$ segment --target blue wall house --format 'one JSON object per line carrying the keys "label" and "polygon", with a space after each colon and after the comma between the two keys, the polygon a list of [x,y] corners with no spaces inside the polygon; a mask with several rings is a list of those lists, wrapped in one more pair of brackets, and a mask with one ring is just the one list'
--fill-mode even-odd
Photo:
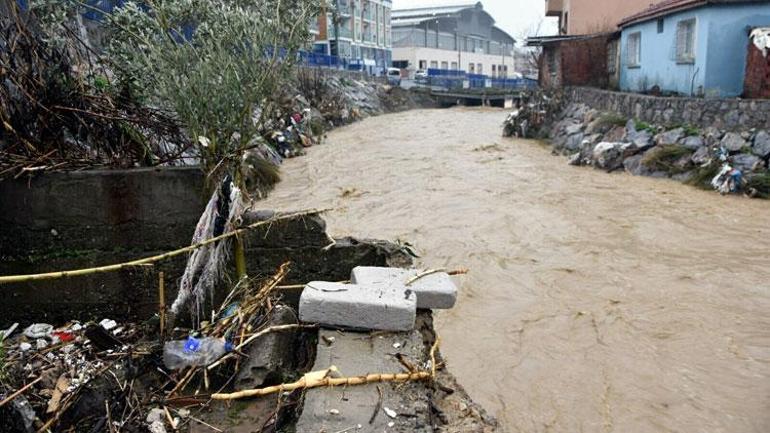
{"label": "blue wall house", "polygon": [[770,1],[726,0],[664,0],[637,14],[624,19],[621,23],[621,57],[620,90],[635,92],[649,92],[657,86],[662,92],[675,92],[680,94],[710,97],[738,97],[743,92],[750,30],[755,27],[770,26]]}

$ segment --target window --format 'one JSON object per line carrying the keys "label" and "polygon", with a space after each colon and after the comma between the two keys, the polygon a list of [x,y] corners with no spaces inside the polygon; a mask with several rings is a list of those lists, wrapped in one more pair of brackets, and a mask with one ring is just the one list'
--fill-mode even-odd
{"label": "window", "polygon": [[480,62],[478,65],[477,63],[477,73],[479,74],[483,74],[483,66]]}
{"label": "window", "polygon": [[664,20],[665,19],[661,18],[657,20],[657,33],[660,34],[664,32]]}
{"label": "window", "polygon": [[444,70],[448,70],[449,67],[448,62],[442,62],[441,65],[441,69]]}
{"label": "window", "polygon": [[454,70],[458,70],[458,63],[456,62],[452,62],[451,65],[451,69]]}
{"label": "window", "polygon": [[496,77],[497,75],[497,65],[493,64],[492,67],[492,77]]}
{"label": "window", "polygon": [[639,32],[628,35],[627,44],[627,63],[628,67],[639,67],[641,62],[641,33]]}
{"label": "window", "polygon": [[467,71],[471,74],[474,74],[475,72],[475,64],[473,63],[469,63],[469,71]]}
{"label": "window", "polygon": [[435,69],[439,68],[438,67],[438,61],[431,61],[430,64],[430,68]]}
{"label": "window", "polygon": [[420,60],[419,63],[419,69],[421,70],[425,70],[427,67],[427,61],[425,60]]}
{"label": "window", "polygon": [[676,41],[677,63],[694,63],[695,57],[695,36],[696,22],[694,18],[689,20],[680,21],[677,26],[677,39]]}

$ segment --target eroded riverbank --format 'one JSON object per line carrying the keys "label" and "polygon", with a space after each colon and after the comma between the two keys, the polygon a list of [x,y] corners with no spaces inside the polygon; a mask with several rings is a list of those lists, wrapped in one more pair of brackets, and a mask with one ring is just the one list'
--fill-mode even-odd
{"label": "eroded riverbank", "polygon": [[327,216],[331,233],[407,241],[416,245],[426,266],[469,267],[472,272],[463,278],[458,307],[438,315],[437,322],[451,370],[474,398],[499,418],[506,431],[515,432],[693,432],[764,432],[770,429],[770,273],[770,207],[768,203],[714,194],[669,181],[571,167],[537,142],[500,138],[504,110],[419,110],[372,118],[332,132],[325,145],[310,149],[306,157],[287,161],[283,169],[289,175],[260,207],[282,209],[335,207]]}

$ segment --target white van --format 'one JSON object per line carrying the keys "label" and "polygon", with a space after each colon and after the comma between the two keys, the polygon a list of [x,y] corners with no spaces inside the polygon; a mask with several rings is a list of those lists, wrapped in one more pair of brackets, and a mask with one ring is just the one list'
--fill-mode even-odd
{"label": "white van", "polygon": [[401,70],[398,68],[388,68],[387,73],[387,79],[389,84],[393,85],[400,86],[401,82]]}

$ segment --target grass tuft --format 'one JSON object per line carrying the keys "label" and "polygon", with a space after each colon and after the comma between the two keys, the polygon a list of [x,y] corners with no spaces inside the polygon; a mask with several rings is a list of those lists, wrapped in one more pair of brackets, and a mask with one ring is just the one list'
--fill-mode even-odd
{"label": "grass tuft", "polygon": [[612,113],[607,113],[600,116],[597,120],[597,126],[601,128],[620,127],[624,127],[626,124],[628,119],[622,116]]}
{"label": "grass tuft", "polygon": [[691,185],[699,188],[708,190],[713,189],[711,182],[713,179],[719,172],[721,168],[719,164],[713,162],[708,165],[696,168],[693,176],[686,182]]}
{"label": "grass tuft", "polygon": [[686,170],[675,165],[675,163],[685,156],[692,153],[689,149],[675,145],[658,146],[644,155],[642,160],[642,164],[651,169],[657,171],[664,171],[671,174],[678,174],[686,171]]}
{"label": "grass tuft", "polygon": [[747,179],[746,187],[747,191],[752,189],[756,191],[755,197],[767,199],[770,199],[770,173],[765,173],[761,174],[752,176]]}

